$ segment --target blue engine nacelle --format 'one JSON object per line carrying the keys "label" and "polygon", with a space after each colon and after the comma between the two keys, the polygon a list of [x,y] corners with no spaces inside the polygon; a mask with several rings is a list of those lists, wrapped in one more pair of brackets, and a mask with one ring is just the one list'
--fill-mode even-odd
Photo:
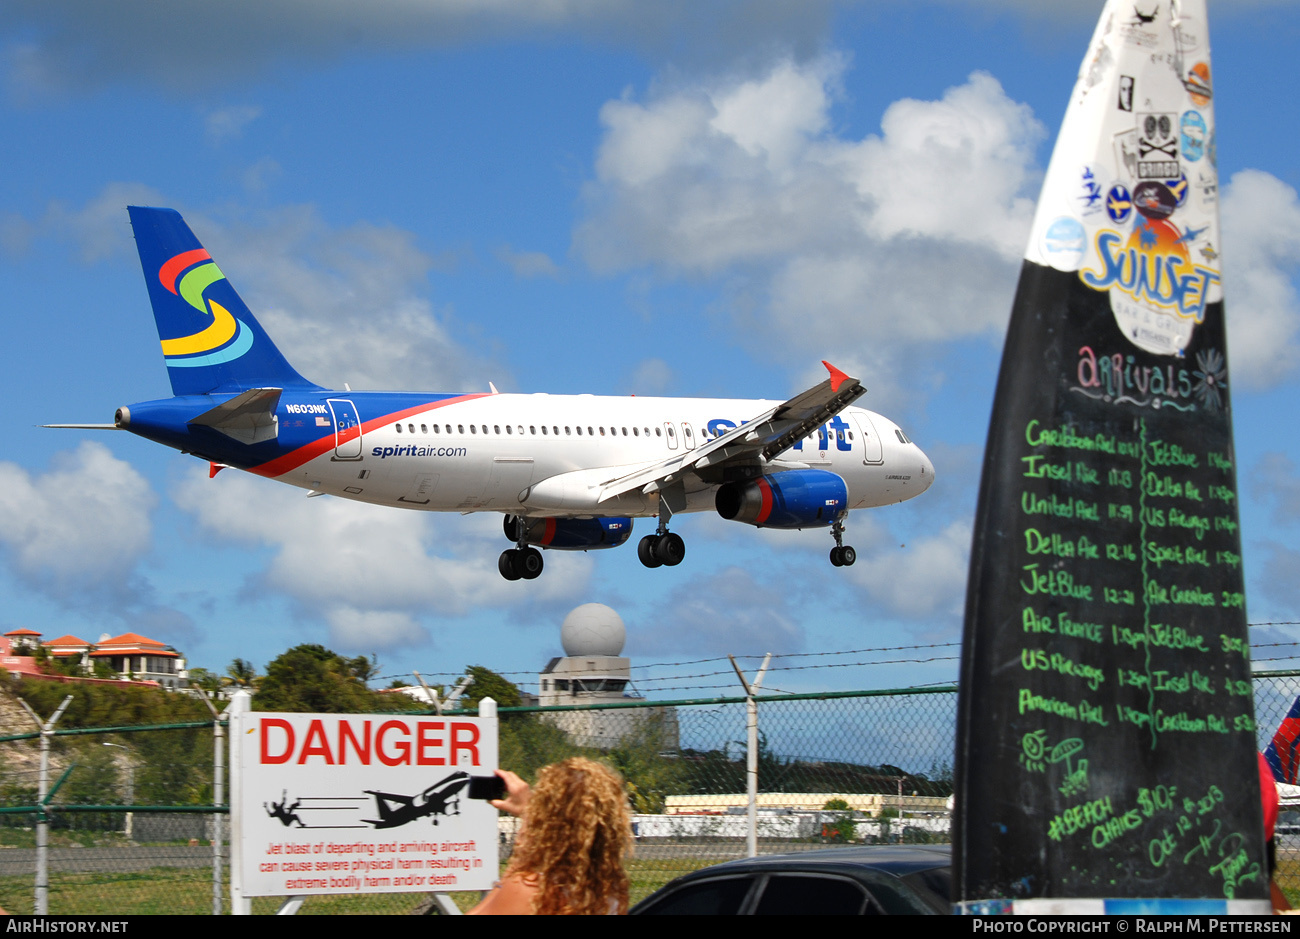
{"label": "blue engine nacelle", "polygon": [[719,516],[759,527],[794,529],[829,526],[848,508],[847,485],[839,475],[822,470],[807,469],[786,471],[749,480],[726,483],[717,491],[715,503]]}
{"label": "blue engine nacelle", "polygon": [[[624,517],[610,518],[523,518],[524,529],[523,536],[525,543],[558,550],[585,550],[611,548],[619,546],[626,542],[632,533],[632,519]],[[507,539],[516,540],[517,516],[505,516],[504,529]]]}

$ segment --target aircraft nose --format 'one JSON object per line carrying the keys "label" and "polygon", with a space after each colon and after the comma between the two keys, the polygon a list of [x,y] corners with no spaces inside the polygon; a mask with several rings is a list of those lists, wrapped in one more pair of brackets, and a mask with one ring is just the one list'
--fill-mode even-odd
{"label": "aircraft nose", "polygon": [[920,477],[923,482],[923,491],[929,488],[933,483],[935,476],[933,464],[926,454],[917,447],[921,465],[920,470]]}

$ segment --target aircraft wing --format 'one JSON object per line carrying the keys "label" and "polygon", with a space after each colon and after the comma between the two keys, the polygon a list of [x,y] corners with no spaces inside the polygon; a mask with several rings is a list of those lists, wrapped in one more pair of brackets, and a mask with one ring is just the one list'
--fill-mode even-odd
{"label": "aircraft wing", "polygon": [[771,460],[836,415],[866,392],[859,380],[848,376],[823,360],[830,375],[828,379],[702,446],[675,455],[658,463],[610,481],[602,487],[598,501],[603,502],[635,490],[649,494],[660,490],[693,471],[760,456],[765,460]]}

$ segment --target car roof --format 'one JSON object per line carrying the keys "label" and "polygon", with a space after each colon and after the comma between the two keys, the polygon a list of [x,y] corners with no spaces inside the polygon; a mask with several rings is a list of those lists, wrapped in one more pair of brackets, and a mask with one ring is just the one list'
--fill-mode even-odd
{"label": "car roof", "polygon": [[951,865],[951,847],[947,845],[870,845],[839,848],[820,849],[777,855],[767,855],[731,861],[701,869],[683,877],[682,881],[725,874],[760,872],[778,869],[784,871],[829,871],[851,872],[865,867],[900,877],[915,872],[947,867]]}

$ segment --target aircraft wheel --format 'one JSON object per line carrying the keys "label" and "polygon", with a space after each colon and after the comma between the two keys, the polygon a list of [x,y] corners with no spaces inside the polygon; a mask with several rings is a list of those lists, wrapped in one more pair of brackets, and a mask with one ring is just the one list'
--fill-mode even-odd
{"label": "aircraft wheel", "polygon": [[856,550],[851,546],[843,546],[840,551],[842,565],[846,567],[851,566],[856,562]]}
{"label": "aircraft wheel", "polygon": [[664,563],[655,556],[655,546],[658,539],[658,535],[646,535],[640,541],[638,545],[638,556],[642,564],[648,568],[657,568]]}
{"label": "aircraft wheel", "polygon": [[655,556],[666,566],[676,566],[684,559],[685,551],[684,541],[679,535],[670,532],[664,534],[658,541],[654,549]]}
{"label": "aircraft wheel", "polygon": [[517,562],[518,551],[514,549],[509,549],[502,552],[499,558],[498,566],[500,574],[508,581],[515,581],[521,579],[521,574]]}
{"label": "aircraft wheel", "polygon": [[543,570],[544,563],[541,553],[537,549],[529,547],[521,550],[517,566],[523,579],[530,580],[537,578]]}
{"label": "aircraft wheel", "polygon": [[840,546],[835,546],[830,551],[830,555],[829,555],[831,564],[836,567],[841,567],[844,563],[842,556],[842,550]]}

